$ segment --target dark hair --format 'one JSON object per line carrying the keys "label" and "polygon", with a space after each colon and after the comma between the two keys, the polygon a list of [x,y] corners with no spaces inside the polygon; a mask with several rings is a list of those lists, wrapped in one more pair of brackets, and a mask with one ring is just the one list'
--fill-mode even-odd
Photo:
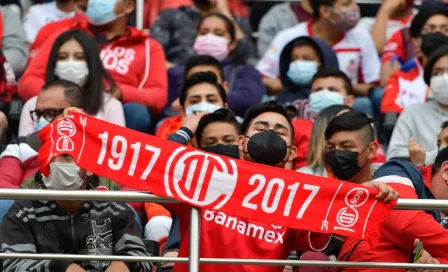
{"label": "dark hair", "polygon": [[51,82],[47,83],[42,87],[42,91],[45,91],[50,89],[51,88],[62,88],[64,91],[64,95],[67,102],[73,107],[83,108],[83,91],[81,87],[75,83],[65,80],[56,80]]}
{"label": "dark hair", "polygon": [[441,126],[441,130],[446,129],[444,128],[448,128],[448,121],[444,121]]}
{"label": "dark hair", "polygon": [[421,32],[424,26],[428,20],[432,17],[436,15],[442,15],[448,17],[448,9],[444,4],[439,3],[433,6],[422,6],[417,14],[413,19],[410,26],[410,33],[411,37],[416,38],[420,36],[421,36]]}
{"label": "dark hair", "polygon": [[294,41],[291,50],[291,55],[293,49],[299,47],[308,46],[312,47],[315,52],[318,56],[319,58],[319,62],[322,63],[324,62],[324,58],[322,54],[321,50],[318,46],[315,41],[308,37],[300,37]]}
{"label": "dark hair", "polygon": [[84,31],[78,30],[71,30],[60,34],[53,44],[50,54],[46,74],[46,83],[56,80],[55,70],[59,52],[61,46],[68,41],[75,40],[79,42],[83,49],[89,71],[88,79],[86,84],[83,88],[85,91],[83,95],[83,107],[87,114],[95,115],[99,112],[103,104],[103,92],[105,88],[103,84],[103,79],[107,81],[108,87],[112,88],[116,86],[115,81],[103,67],[98,47],[94,38]]}
{"label": "dark hair", "polygon": [[187,79],[187,75],[191,69],[192,69],[199,66],[212,66],[219,70],[219,75],[224,82],[225,78],[224,71],[221,64],[218,60],[211,56],[207,55],[199,55],[197,56],[193,56],[188,59],[184,69],[184,73],[183,77],[185,82]]}
{"label": "dark hair", "polygon": [[323,6],[333,6],[333,2],[334,4],[335,0],[311,0],[310,3],[311,6],[313,11],[313,16],[316,20],[317,19],[320,17],[320,7]]}
{"label": "dark hair", "polygon": [[344,87],[347,91],[347,95],[353,95],[353,86],[350,80],[345,73],[339,70],[340,69],[330,68],[321,68],[314,76],[311,85],[317,80],[319,79],[331,77],[342,79],[344,82]]}
{"label": "dark hair", "polygon": [[448,55],[448,45],[444,45],[440,47],[429,56],[428,60],[424,69],[424,80],[427,85],[430,86],[430,82],[432,77],[432,71],[437,61],[441,58]]}
{"label": "dark hair", "polygon": [[448,148],[445,148],[441,150],[436,157],[435,160],[434,164],[432,166],[432,176],[436,175],[440,170],[443,163],[447,161],[448,161]]}
{"label": "dark hair", "polygon": [[239,124],[235,117],[230,110],[229,110],[225,108],[221,108],[210,114],[203,116],[199,122],[198,125],[195,135],[199,148],[201,148],[201,144],[202,134],[204,130],[209,124],[219,122],[224,123],[228,123],[234,126],[234,127],[238,134],[240,133],[240,129]]}
{"label": "dark hair", "polygon": [[291,140],[293,143],[295,134],[294,132],[294,128],[291,122],[285,109],[279,102],[275,101],[267,101],[269,102],[259,103],[254,105],[247,110],[245,117],[240,127],[242,135],[243,133],[245,136],[249,128],[253,119],[262,114],[266,112],[270,112],[277,113],[285,117],[290,127],[291,135]]}
{"label": "dark hair", "polygon": [[232,21],[227,17],[222,14],[218,13],[211,13],[201,18],[200,23],[199,21],[197,32],[200,28],[203,22],[207,19],[211,17],[215,17],[220,19],[225,23],[227,31],[228,31],[231,38],[231,42],[236,42],[236,46],[234,50],[230,52],[229,51],[229,55],[232,59],[232,64],[236,65],[239,64],[243,64],[245,59],[244,56],[239,56],[237,48],[239,43],[236,36],[236,30],[234,25]]}
{"label": "dark hair", "polygon": [[219,84],[217,80],[217,76],[212,72],[197,72],[199,73],[195,73],[188,78],[185,82],[181,90],[179,97],[180,104],[183,108],[185,106],[185,102],[188,95],[188,93],[189,89],[196,85],[204,83],[207,83],[215,87],[217,90],[224,103],[226,103],[227,96],[226,92],[224,88],[221,84]]}
{"label": "dark hair", "polygon": [[373,124],[373,120],[364,113],[356,111],[350,111],[342,114],[332,119],[328,125],[327,129],[325,131],[325,137],[328,141],[334,134],[338,132],[351,131],[357,131],[362,130],[366,128],[367,132],[363,135],[362,139],[367,143],[374,142],[374,130],[371,124]]}

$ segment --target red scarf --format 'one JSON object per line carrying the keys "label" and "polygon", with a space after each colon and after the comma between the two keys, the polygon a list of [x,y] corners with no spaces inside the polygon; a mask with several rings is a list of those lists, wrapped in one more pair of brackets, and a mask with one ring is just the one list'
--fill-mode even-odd
{"label": "red scarf", "polygon": [[75,113],[66,118],[57,120],[44,128],[39,134],[43,144],[39,153],[42,173],[48,176],[50,170],[49,164],[54,157],[63,154],[70,154],[80,167],[120,183],[161,196],[170,197],[204,209],[217,209],[234,216],[239,216],[258,221],[318,232],[330,233],[368,240],[375,244],[379,234],[380,227],[393,205],[374,200],[377,190],[342,181],[303,174],[287,170],[211,154],[111,124],[92,117]]}

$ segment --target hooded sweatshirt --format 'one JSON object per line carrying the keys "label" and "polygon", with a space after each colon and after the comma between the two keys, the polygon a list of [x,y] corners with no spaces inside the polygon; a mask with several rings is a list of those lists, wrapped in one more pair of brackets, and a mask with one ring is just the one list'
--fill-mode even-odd
{"label": "hooded sweatshirt", "polygon": [[[223,80],[227,82],[229,87],[227,97],[227,102],[231,110],[238,116],[244,116],[248,109],[255,104],[260,102],[264,93],[264,87],[260,76],[253,66],[241,64],[234,64],[232,61],[232,57],[228,57],[221,62],[225,77]],[[176,66],[168,71],[169,87],[169,95],[168,105],[171,105],[172,102],[179,97],[184,81],[183,79],[185,67],[183,66]]]}
{"label": "hooded sweatshirt", "polygon": [[313,38],[302,36],[288,43],[283,50],[280,56],[279,71],[281,81],[284,88],[284,91],[277,96],[277,100],[284,105],[291,104],[295,106],[298,110],[298,118],[305,118],[308,107],[307,101],[310,93],[310,86],[301,86],[297,85],[290,80],[287,75],[292,58],[291,54],[294,47],[294,43],[300,40],[306,40],[312,43],[314,48],[318,53],[319,56],[322,61],[322,66],[319,68],[330,68],[339,69],[339,65],[337,56],[331,46],[324,41],[317,38]]}
{"label": "hooded sweatshirt", "polygon": [[[150,38],[147,33],[132,27],[127,27],[126,34],[106,42],[101,48],[101,57],[104,67],[110,74],[118,85],[122,92],[122,103],[128,103],[132,102],[145,105],[150,108],[152,112],[157,113],[161,112],[167,101],[167,75],[165,67],[165,57],[163,49],[157,41]],[[54,42],[60,34],[71,29],[79,29],[94,35],[94,30],[88,22],[82,21],[69,27],[63,28],[51,36],[39,50],[36,56],[30,63],[22,78],[19,83],[19,94],[22,99],[27,100],[34,96],[37,96],[45,82],[45,75],[50,52]]]}
{"label": "hooded sweatshirt", "polygon": [[437,147],[437,138],[440,131],[440,127],[443,122],[448,120],[448,112],[442,110],[439,104],[433,100],[424,104],[412,105],[405,109],[400,116],[395,126],[389,146],[387,154],[387,159],[396,158],[409,158],[409,141],[413,136],[419,145],[426,149],[426,155],[425,164],[429,165],[433,163],[438,152]]}

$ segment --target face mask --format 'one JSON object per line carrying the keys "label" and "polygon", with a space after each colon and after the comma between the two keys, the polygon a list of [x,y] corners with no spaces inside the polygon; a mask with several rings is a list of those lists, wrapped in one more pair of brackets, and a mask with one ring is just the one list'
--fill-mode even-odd
{"label": "face mask", "polygon": [[79,176],[79,172],[80,168],[74,163],[64,163],[54,162],[50,164],[50,174],[47,178],[43,177],[43,181],[45,185],[48,189],[57,190],[79,190],[84,182]]}
{"label": "face mask", "polygon": [[223,60],[228,56],[229,52],[228,45],[229,41],[222,37],[212,34],[205,34],[207,35],[198,36],[195,41],[194,45],[194,49],[197,55],[209,55],[215,58],[219,61]]}
{"label": "face mask", "polygon": [[360,19],[360,10],[358,6],[356,8],[340,10],[334,9],[332,10],[340,16],[340,20],[336,21],[330,20],[330,22],[334,24],[338,27],[341,32],[347,32],[354,28],[358,23]]}
{"label": "face mask", "polygon": [[125,14],[116,15],[114,11],[116,4],[118,0],[89,0],[86,13],[89,19],[91,24],[98,26],[105,25],[115,20],[120,17],[124,16]]}
{"label": "face mask", "polygon": [[448,37],[443,34],[440,32],[436,32],[434,33],[429,33],[422,36],[421,51],[425,56],[428,56],[433,52],[442,44],[447,44],[448,42]]}
{"label": "face mask", "polygon": [[41,129],[43,128],[50,123],[50,122],[45,119],[46,118],[41,117],[36,123],[35,128],[36,131]]}
{"label": "face mask", "polygon": [[290,80],[297,85],[301,86],[305,86],[310,85],[311,82],[313,77],[316,73],[318,68],[318,63],[314,61],[305,61],[299,60],[297,61],[291,62],[291,63],[288,70],[287,75]]}
{"label": "face mask", "polygon": [[318,113],[324,109],[330,106],[337,105],[343,105],[344,103],[344,98],[340,93],[327,90],[322,90],[315,92],[311,93],[309,99],[309,103],[310,111],[314,113]]}
{"label": "face mask", "polygon": [[430,87],[433,93],[434,100],[443,105],[448,105],[448,74],[442,74],[444,75],[439,75],[431,77]]}
{"label": "face mask", "polygon": [[89,70],[86,61],[80,61],[66,60],[64,61],[58,61],[56,64],[55,75],[60,79],[67,80],[75,83],[82,87],[86,84],[89,74]]}
{"label": "face mask", "polygon": [[190,115],[195,113],[204,112],[212,113],[217,110],[222,108],[222,107],[212,104],[206,102],[203,102],[196,104],[187,108],[186,109],[186,115]]}
{"label": "face mask", "polygon": [[358,160],[359,154],[356,152],[337,150],[333,150],[326,153],[326,162],[329,166],[334,175],[339,179],[344,181],[348,181],[361,171],[362,168],[358,166]]}
{"label": "face mask", "polygon": [[212,146],[208,146],[203,149],[204,151],[215,154],[233,158],[238,159],[240,158],[240,153],[237,145],[228,145],[219,144]]}
{"label": "face mask", "polygon": [[254,161],[258,163],[273,166],[283,161],[286,156],[288,147],[285,141],[273,130],[269,129],[270,130],[265,131],[255,134],[250,137],[246,136],[249,140],[247,144],[247,152]]}

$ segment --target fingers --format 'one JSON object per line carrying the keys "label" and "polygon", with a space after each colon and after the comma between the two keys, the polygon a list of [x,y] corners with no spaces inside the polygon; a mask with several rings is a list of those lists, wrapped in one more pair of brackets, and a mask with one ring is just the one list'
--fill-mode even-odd
{"label": "fingers", "polygon": [[392,201],[398,198],[400,194],[391,187],[384,183],[380,183],[375,186],[380,192],[379,194],[375,196],[375,199],[379,200],[383,200],[383,202],[387,203]]}
{"label": "fingers", "polygon": [[419,243],[420,241],[417,237],[414,241],[414,247],[416,247]]}
{"label": "fingers", "polygon": [[69,114],[75,112],[79,113],[83,113],[84,115],[84,113],[80,108],[74,107],[68,107],[70,108],[66,108],[63,113],[64,118],[65,117]]}
{"label": "fingers", "polygon": [[416,145],[416,142],[414,137],[412,137],[409,141],[409,145],[410,147]]}

